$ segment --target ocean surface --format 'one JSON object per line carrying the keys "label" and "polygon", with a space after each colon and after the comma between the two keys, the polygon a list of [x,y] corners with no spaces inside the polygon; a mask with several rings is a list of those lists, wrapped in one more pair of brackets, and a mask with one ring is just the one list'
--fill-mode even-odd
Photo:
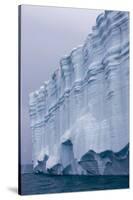
{"label": "ocean surface", "polygon": [[120,189],[129,188],[129,176],[80,176],[65,175],[67,176],[52,175],[36,174],[28,173],[30,174],[22,174],[21,177],[21,184],[20,188],[21,192],[22,195],[39,194],[58,193],[65,192],[69,192],[88,191],[96,190],[113,189]]}

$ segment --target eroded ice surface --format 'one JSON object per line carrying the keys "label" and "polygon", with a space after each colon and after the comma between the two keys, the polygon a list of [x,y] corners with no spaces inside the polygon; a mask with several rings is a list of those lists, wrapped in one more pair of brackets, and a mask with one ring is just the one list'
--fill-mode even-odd
{"label": "eroded ice surface", "polygon": [[60,68],[54,72],[47,82],[42,85],[40,89],[30,94],[30,113],[33,147],[33,153],[32,158],[35,172],[39,172],[58,174],[128,174],[129,138],[128,135],[128,94],[129,90],[128,83],[129,71],[128,67],[129,63],[129,26],[128,28],[129,19],[128,12],[110,11],[106,11],[97,17],[96,24],[92,29],[92,33],[89,34],[83,46],[79,46],[71,51],[69,56],[64,56],[60,61]]}

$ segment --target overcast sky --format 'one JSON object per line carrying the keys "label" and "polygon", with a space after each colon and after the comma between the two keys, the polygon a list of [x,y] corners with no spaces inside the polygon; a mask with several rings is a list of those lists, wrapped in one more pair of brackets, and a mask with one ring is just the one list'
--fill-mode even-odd
{"label": "overcast sky", "polygon": [[60,58],[66,54],[68,55],[74,47],[76,47],[81,44],[83,44],[87,36],[91,31],[92,26],[96,24],[95,23],[96,17],[104,10],[90,10],[86,9],[64,8],[53,7],[35,6],[27,6],[23,5],[21,13],[22,13],[21,18],[21,57],[21,91],[22,103],[21,107],[22,111],[21,118],[22,121],[21,126],[21,158],[22,164],[31,163],[32,155],[32,145],[31,132],[29,118],[29,112],[28,97],[29,93],[33,91],[38,89],[44,81],[48,80],[52,72],[59,67],[59,62]]}

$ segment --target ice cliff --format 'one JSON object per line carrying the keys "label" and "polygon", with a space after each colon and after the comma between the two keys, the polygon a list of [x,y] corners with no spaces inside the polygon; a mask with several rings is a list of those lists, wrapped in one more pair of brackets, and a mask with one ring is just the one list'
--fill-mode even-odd
{"label": "ice cliff", "polygon": [[114,11],[106,11],[96,18],[96,24],[92,29],[92,33],[88,35],[87,39],[83,45],[73,49],[70,55],[62,57],[60,61],[60,66],[51,76],[48,81],[43,84],[40,89],[34,92],[29,94],[30,117],[32,133],[33,152],[32,156],[34,171],[55,174],[82,174],[86,175],[107,174],[128,174],[129,142],[128,118],[129,110],[128,100],[129,84],[129,17],[128,12]]}

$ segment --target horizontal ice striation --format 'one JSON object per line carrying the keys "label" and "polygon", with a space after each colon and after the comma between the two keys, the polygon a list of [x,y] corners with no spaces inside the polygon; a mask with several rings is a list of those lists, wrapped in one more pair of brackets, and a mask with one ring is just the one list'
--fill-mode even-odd
{"label": "horizontal ice striation", "polygon": [[29,98],[31,127],[32,131],[33,151],[32,159],[33,161],[33,167],[36,172],[41,172],[55,174],[128,174],[128,147],[129,141],[128,120],[129,104],[128,96],[129,88],[128,84],[129,76],[129,19],[128,12],[112,11],[106,11],[96,18],[96,24],[92,29],[92,33],[89,34],[83,46],[79,46],[72,51],[69,56],[64,56],[60,61],[60,68],[55,71],[47,82],[42,85],[40,89],[30,94]]}

